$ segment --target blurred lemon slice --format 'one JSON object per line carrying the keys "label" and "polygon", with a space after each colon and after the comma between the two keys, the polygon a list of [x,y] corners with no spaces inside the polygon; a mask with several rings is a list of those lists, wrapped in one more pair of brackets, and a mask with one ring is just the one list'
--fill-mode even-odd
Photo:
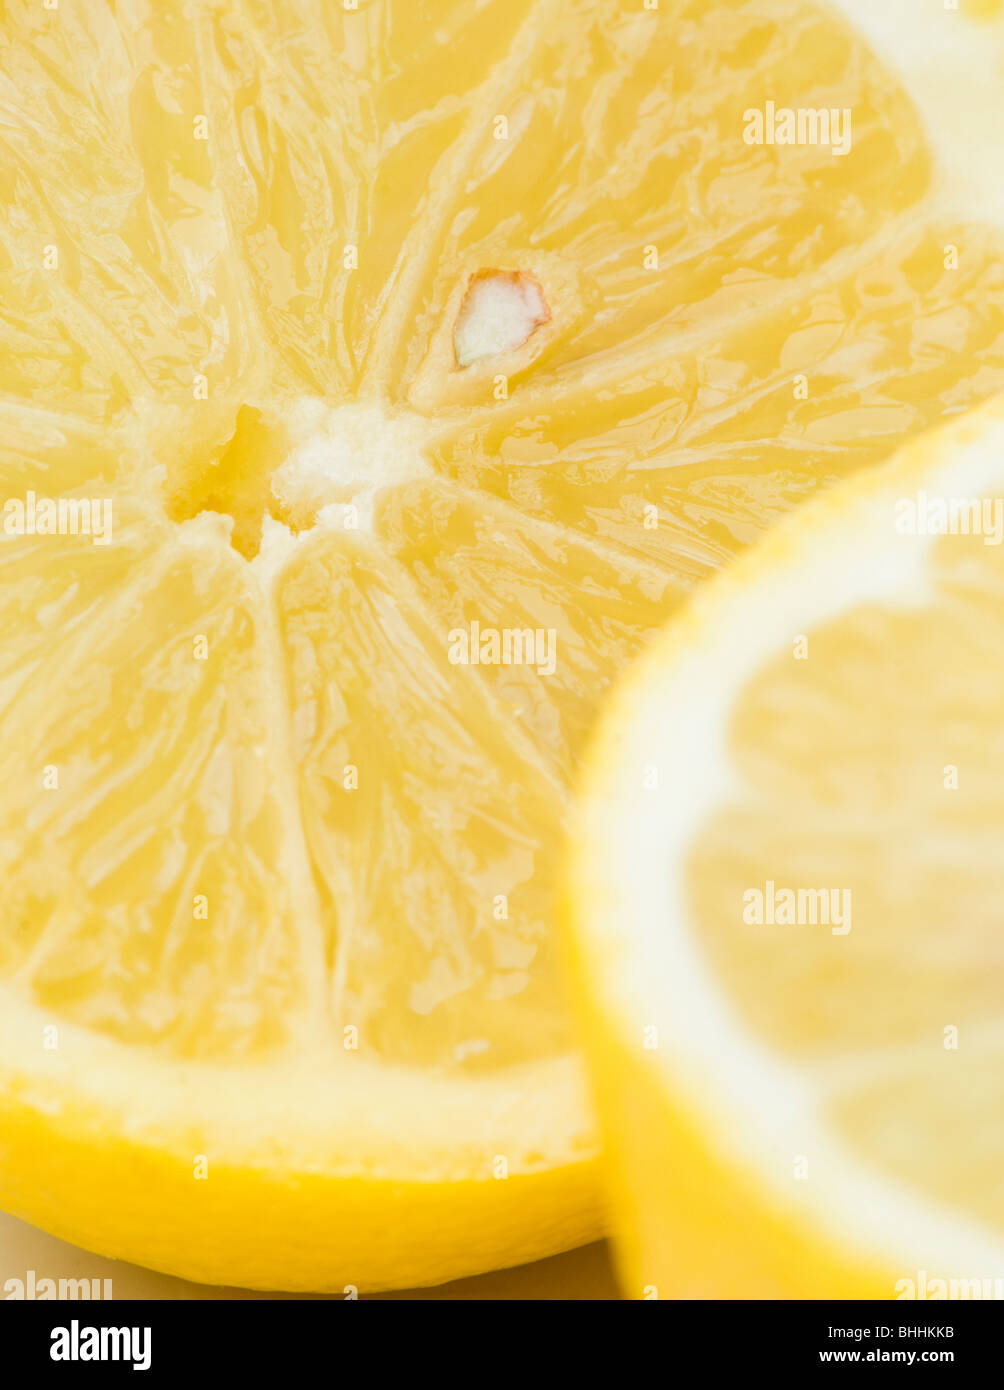
{"label": "blurred lemon slice", "polygon": [[1004,954],[999,923],[1004,893],[1004,546],[1004,403],[996,403],[907,448],[892,464],[815,502],[702,592],[628,676],[609,706],[592,750],[568,885],[577,965],[613,1169],[628,1289],[637,1296],[909,1296],[910,1288],[1004,1276],[1004,1118],[998,1098],[1004,1057]]}

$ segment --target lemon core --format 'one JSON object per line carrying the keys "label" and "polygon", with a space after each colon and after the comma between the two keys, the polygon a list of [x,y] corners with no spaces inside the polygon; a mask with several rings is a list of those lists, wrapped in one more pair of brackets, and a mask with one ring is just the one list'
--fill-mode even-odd
{"label": "lemon core", "polygon": [[183,524],[209,512],[226,518],[231,546],[250,561],[258,555],[269,519],[300,535],[318,526],[372,531],[374,498],[381,490],[425,477],[431,472],[423,451],[429,424],[416,414],[371,403],[333,405],[317,397],[302,396],[281,405],[242,405],[226,443],[195,458],[185,456],[170,469],[166,503],[170,519]]}
{"label": "lemon core", "polygon": [[354,508],[353,522],[359,529],[373,529],[373,501],[380,491],[428,476],[431,470],[422,451],[429,424],[415,413],[401,411],[390,412],[380,405],[358,404],[331,406],[319,398],[301,398],[284,422],[292,444],[291,453],[272,476],[271,489],[281,514],[293,516],[306,510],[316,519],[324,508],[337,503],[343,520],[346,508]]}

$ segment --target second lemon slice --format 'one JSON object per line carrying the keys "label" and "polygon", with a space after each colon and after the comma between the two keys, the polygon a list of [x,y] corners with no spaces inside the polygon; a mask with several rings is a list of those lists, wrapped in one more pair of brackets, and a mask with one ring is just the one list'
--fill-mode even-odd
{"label": "second lemon slice", "polygon": [[999,926],[1004,890],[1004,748],[999,721],[1004,695],[1004,406],[994,405],[911,447],[892,465],[828,495],[707,588],[632,673],[609,709],[593,752],[569,883],[577,959],[616,1174],[630,1292],[641,1296],[982,1297],[1004,1273],[1004,1120],[999,1097],[1004,1048],[1004,965]]}

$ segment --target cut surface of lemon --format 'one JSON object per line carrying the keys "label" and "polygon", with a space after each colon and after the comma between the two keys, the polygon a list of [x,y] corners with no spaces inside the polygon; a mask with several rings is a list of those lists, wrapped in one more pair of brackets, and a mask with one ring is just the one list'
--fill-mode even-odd
{"label": "cut surface of lemon", "polygon": [[1004,696],[1004,404],[995,403],[908,447],[896,461],[825,495],[705,589],[628,676],[605,716],[592,756],[570,882],[579,978],[588,997],[595,1057],[618,1177],[628,1279],[635,1296],[989,1297],[1004,1274],[1004,1116],[1000,1106],[1002,956],[998,925],[1004,885],[1001,701]]}
{"label": "cut surface of lemon", "polygon": [[[839,15],[795,0],[675,0],[652,10],[628,0],[278,0],[44,5],[11,0],[0,31],[0,748],[0,858],[0,1204],[82,1245],[193,1278],[269,1288],[379,1288],[443,1280],[574,1245],[600,1230],[594,1125],[558,986],[551,927],[570,788],[601,694],[687,592],[798,501],[1004,387],[1004,245],[993,197],[967,157],[949,164],[909,91]],[[854,108],[851,148],[747,144],[745,112],[769,99],[796,107]],[[990,77],[982,38],[969,80],[976,101]]]}

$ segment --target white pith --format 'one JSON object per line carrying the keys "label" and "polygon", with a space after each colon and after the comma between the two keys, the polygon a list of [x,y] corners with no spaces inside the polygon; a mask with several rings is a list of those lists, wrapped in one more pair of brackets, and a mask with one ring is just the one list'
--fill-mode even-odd
{"label": "white pith", "polygon": [[[292,1171],[414,1180],[491,1179],[494,1155],[505,1155],[512,1176],[590,1157],[594,1150],[593,1122],[580,1062],[569,1055],[509,1068],[493,1076],[468,1079],[423,1073],[418,1086],[414,1070],[331,1049],[323,1059],[314,1049],[253,1067],[254,1105],[250,1107],[239,1067],[148,1055],[143,1062],[148,1084],[138,1091],[133,1049],[61,1020],[59,1049],[43,1049],[44,1029],[54,1023],[50,1013],[27,1000],[6,994],[0,1012],[0,1058],[10,1060],[10,1075],[0,1059],[0,1082],[40,1113],[85,1122],[97,1132],[116,1132],[151,1148],[197,1131],[219,1164],[272,1164],[277,1137],[281,1136],[282,1165]],[[27,1037],[40,1039],[30,1075],[17,1067]]]}

